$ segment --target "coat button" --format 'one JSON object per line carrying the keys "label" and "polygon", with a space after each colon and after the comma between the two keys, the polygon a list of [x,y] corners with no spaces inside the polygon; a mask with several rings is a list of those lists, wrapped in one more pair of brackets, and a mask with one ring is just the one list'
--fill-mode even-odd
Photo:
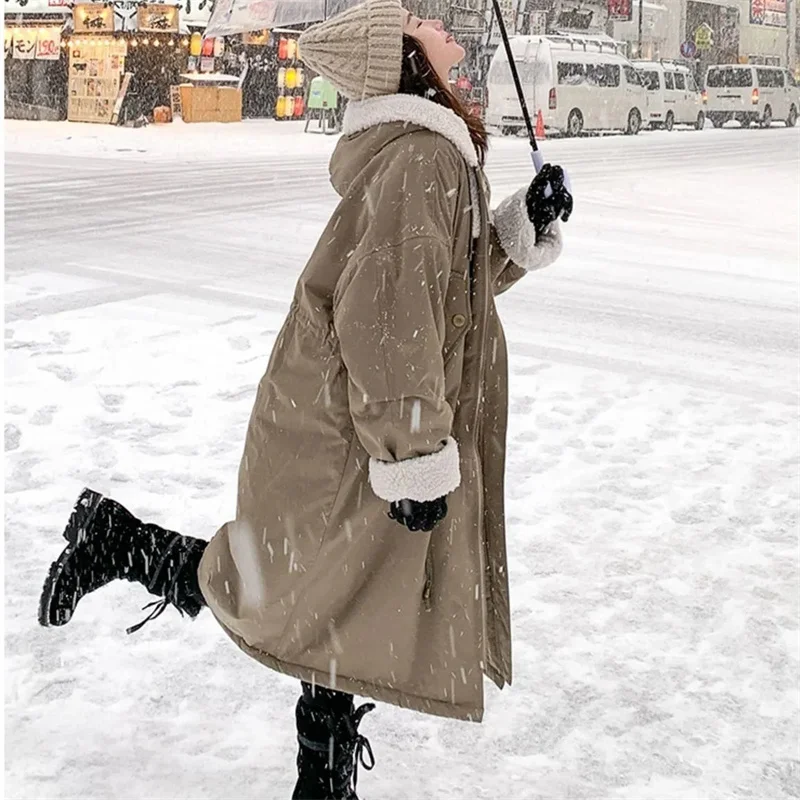
{"label": "coat button", "polygon": [[459,328],[464,326],[466,322],[466,317],[462,314],[455,314],[452,318],[452,322],[455,327]]}

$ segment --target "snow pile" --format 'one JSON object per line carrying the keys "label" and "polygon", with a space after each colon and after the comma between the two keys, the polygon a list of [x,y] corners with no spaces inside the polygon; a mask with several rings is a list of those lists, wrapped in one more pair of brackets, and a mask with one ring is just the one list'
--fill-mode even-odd
{"label": "snow pile", "polygon": [[[797,611],[800,436],[797,423],[798,132],[777,129],[549,143],[545,155],[570,167],[577,203],[560,265],[528,278],[499,301],[512,354],[507,503],[516,683],[502,694],[490,688],[484,725],[457,724],[383,706],[362,725],[379,759],[375,772],[360,774],[359,792],[364,798],[660,800],[798,797]],[[170,610],[133,637],[123,634],[150,598],[143,589],[120,583],[85,599],[67,629],[46,632],[35,625],[37,596],[74,498],[83,484],[111,494],[144,518],[204,538],[234,514],[236,471],[255,390],[289,301],[294,280],[336,201],[323,176],[330,140],[315,136],[313,148],[295,160],[274,154],[284,134],[278,133],[205,164],[154,164],[143,154],[98,166],[80,159],[13,155],[7,161],[6,388],[6,792],[13,798],[287,798],[293,783],[295,682],[267,671],[235,650],[207,613],[191,624]],[[498,145],[488,165],[496,202],[521,184],[527,163],[524,141]],[[182,196],[173,185],[204,188]]]}

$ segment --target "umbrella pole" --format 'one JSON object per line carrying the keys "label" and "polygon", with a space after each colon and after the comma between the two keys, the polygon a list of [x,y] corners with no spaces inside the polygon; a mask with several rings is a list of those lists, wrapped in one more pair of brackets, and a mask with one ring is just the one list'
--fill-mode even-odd
{"label": "umbrella pole", "polygon": [[509,39],[498,0],[491,0],[508,60],[515,87],[517,93],[533,154],[534,162],[538,171],[541,167],[539,151],[533,127],[516,65],[511,48]]}

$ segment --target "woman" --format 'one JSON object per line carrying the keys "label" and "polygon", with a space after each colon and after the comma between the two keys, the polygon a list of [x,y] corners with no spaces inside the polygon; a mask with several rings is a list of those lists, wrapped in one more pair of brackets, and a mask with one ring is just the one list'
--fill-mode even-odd
{"label": "woman", "polygon": [[438,21],[416,19],[395,0],[371,0],[308,30],[299,41],[304,60],[350,98],[341,139],[330,163],[331,180],[341,200],[302,275],[257,395],[240,468],[237,516],[208,543],[141,523],[118,504],[86,489],[64,533],[69,545],[52,568],[41,599],[41,624],[65,625],[81,597],[118,577],[140,582],[161,599],[150,618],[171,604],[193,618],[206,604],[237,646],[260,662],[304,682],[296,711],[299,745],[296,798],[354,798],[357,763],[372,768],[371,752],[357,725],[372,704],[354,708],[353,693],[434,714],[477,721],[483,716],[483,675],[502,686],[511,680],[510,629],[503,515],[503,472],[507,405],[505,345],[493,298],[530,271],[546,266],[557,258],[561,242],[553,220],[570,215],[571,202],[558,167],[548,168],[491,214],[481,170],[488,143],[482,124],[467,114],[447,86],[447,75],[465,53]]}

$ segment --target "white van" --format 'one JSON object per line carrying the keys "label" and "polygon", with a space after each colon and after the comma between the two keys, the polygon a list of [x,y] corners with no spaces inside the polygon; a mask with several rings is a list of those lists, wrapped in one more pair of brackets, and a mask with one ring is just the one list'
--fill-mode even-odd
{"label": "white van", "polygon": [[654,62],[638,61],[634,63],[646,90],[648,100],[647,121],[652,129],[662,128],[671,131],[675,124],[693,125],[699,130],[703,129],[705,122],[702,95],[689,68],[681,64],[664,61]]}
{"label": "white van", "polygon": [[778,67],[754,65],[728,65],[712,65],[707,70],[705,84],[706,115],[716,128],[733,119],[747,126],[757,121],[762,127],[769,127],[773,121],[785,121],[787,126],[793,127],[797,120],[800,103],[797,86],[789,70]]}
{"label": "white van", "polygon": [[[645,121],[646,93],[632,64],[618,53],[619,45],[609,38],[561,34],[544,36],[516,36],[511,38],[511,48],[531,115],[534,121],[541,110],[545,128],[576,137],[583,131],[617,129],[636,135]],[[492,60],[487,79],[488,96],[486,118],[487,125],[500,128],[503,133],[513,133],[523,128],[524,124],[505,49],[499,46]]]}

